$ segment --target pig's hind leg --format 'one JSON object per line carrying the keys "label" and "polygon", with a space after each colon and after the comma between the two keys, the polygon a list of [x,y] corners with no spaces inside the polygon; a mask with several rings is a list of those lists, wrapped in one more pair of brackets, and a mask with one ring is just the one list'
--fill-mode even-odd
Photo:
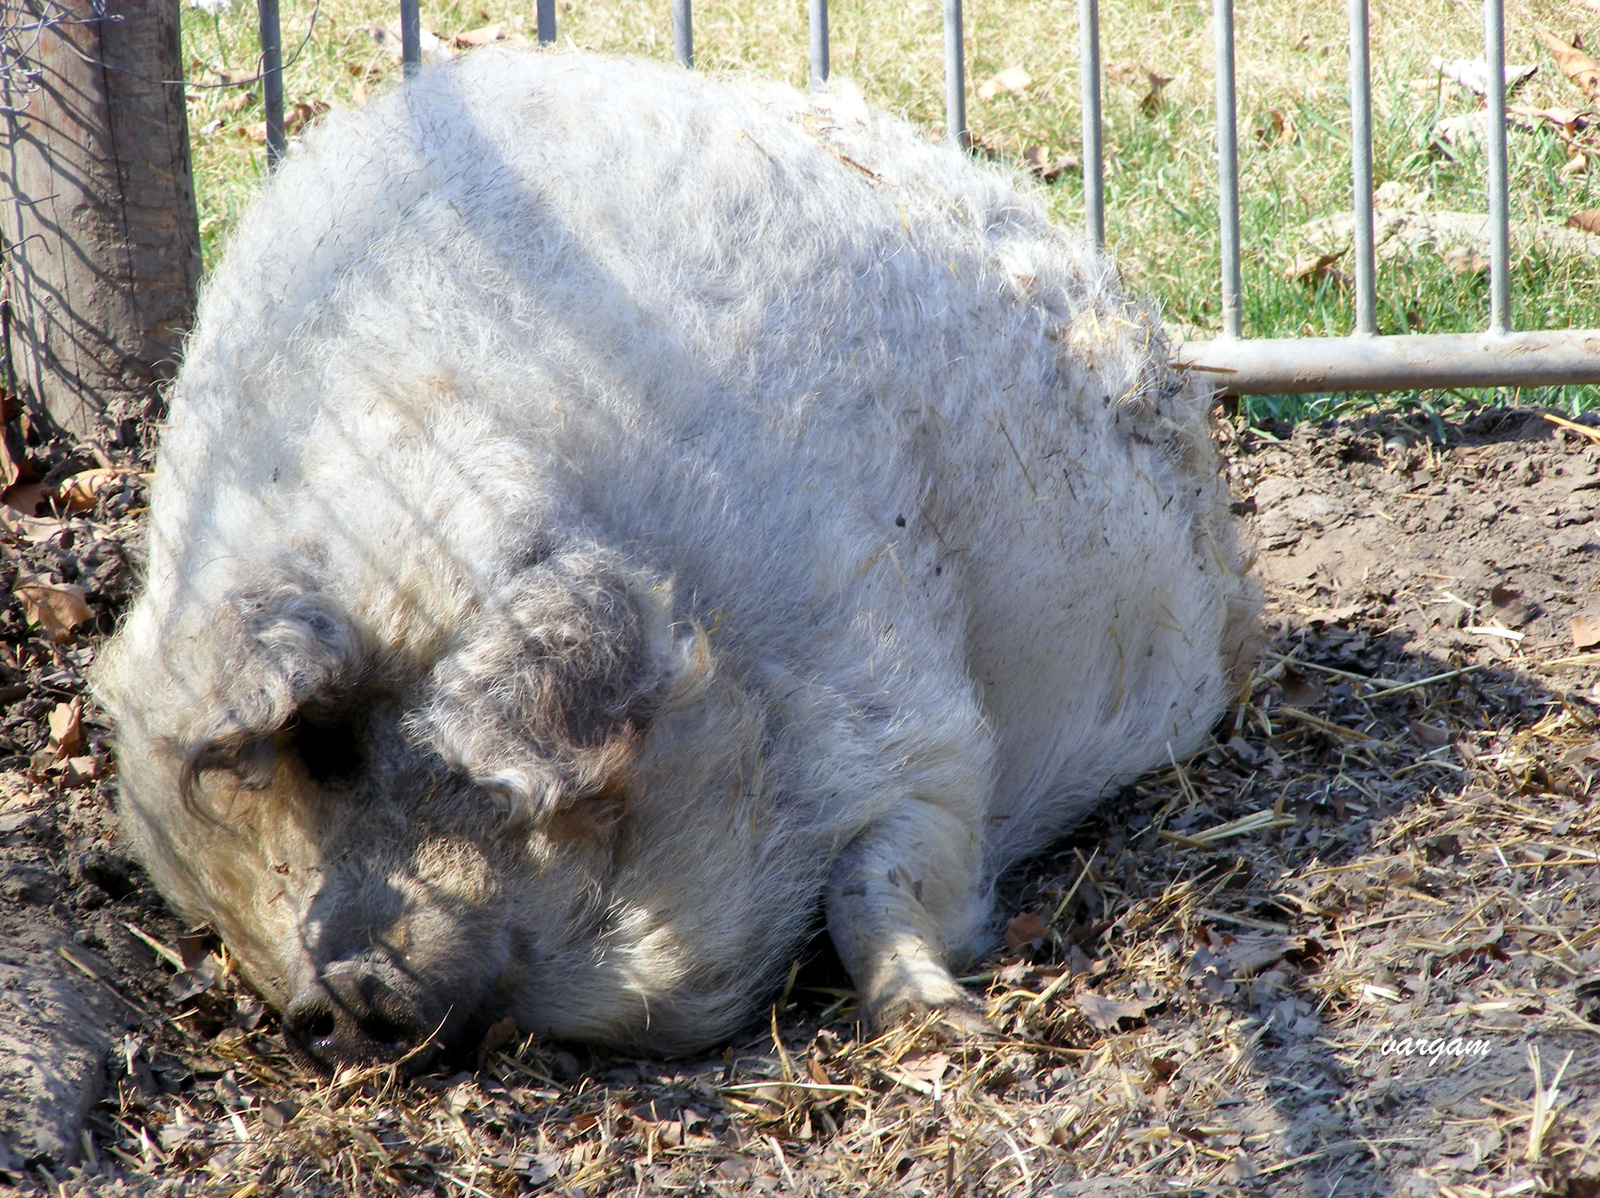
{"label": "pig's hind leg", "polygon": [[952,976],[950,965],[970,953],[980,940],[989,909],[989,893],[983,877],[979,810],[955,811],[946,806],[913,797],[868,827],[842,850],[829,879],[826,901],[827,929],[839,955],[855,982],[862,1008],[873,1027],[882,1027],[935,1010],[947,1011],[946,1021],[960,1030],[975,1030],[982,1018]]}

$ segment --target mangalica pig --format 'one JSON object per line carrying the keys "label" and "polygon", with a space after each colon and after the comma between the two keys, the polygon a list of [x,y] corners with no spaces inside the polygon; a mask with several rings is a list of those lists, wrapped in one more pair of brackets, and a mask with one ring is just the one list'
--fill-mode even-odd
{"label": "mangalica pig", "polygon": [[951,972],[992,944],[994,879],[1132,778],[1200,744],[1229,701],[1251,634],[1254,600],[1210,437],[1206,388],[1171,370],[1158,321],[1124,294],[1106,258],[1048,223],[1027,186],[870,109],[844,84],[816,95],[589,55],[481,51],[309,132],[241,220],[208,286],[174,391],[152,488],[146,586],[98,667],[96,690],[116,722],[124,827],[155,883],[184,918],[214,926],[303,1055],[323,1066],[467,1047],[509,1015],[523,1032],[637,1050],[684,1050],[726,1038],[757,1011],[822,921],[875,1024],[964,1004]]}

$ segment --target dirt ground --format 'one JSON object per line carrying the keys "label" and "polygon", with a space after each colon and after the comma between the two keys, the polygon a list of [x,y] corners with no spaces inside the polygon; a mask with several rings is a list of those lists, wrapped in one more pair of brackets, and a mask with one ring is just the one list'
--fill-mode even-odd
{"label": "dirt ground", "polygon": [[388,1069],[318,1079],[288,1059],[274,1017],[239,986],[218,943],[177,925],[117,844],[105,729],[81,679],[132,584],[145,463],[137,452],[47,442],[12,420],[9,455],[24,471],[0,517],[0,694],[0,1193],[101,1194],[698,1194],[1417,1195],[1600,1195],[1600,715],[1600,431],[1497,408],[1454,424],[1403,423],[1391,413],[1348,423],[1225,433],[1238,508],[1259,534],[1269,639],[1252,683],[1208,750],[1145,779],[1002,887],[1006,947],[966,981],[986,999],[995,1034],[951,1043],[930,1027],[865,1039],[844,977],[820,942],[749,1037],[703,1059],[633,1060],[491,1034],[474,1070],[401,1081]]}

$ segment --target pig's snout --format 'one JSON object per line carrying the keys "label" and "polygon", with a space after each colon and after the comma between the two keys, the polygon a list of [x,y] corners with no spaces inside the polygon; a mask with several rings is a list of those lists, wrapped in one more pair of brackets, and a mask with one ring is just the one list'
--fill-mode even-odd
{"label": "pig's snout", "polygon": [[286,1006],[283,1026],[289,1044],[320,1069],[331,1071],[346,1065],[400,1060],[425,1043],[431,1030],[417,1005],[384,979],[393,969],[386,962],[365,958],[332,962]]}

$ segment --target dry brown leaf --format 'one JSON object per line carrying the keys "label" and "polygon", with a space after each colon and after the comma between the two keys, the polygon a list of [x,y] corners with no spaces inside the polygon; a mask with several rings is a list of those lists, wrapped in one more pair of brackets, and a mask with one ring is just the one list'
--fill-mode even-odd
{"label": "dry brown leaf", "polygon": [[76,699],[70,702],[57,703],[48,716],[48,725],[50,733],[50,746],[59,760],[76,755],[83,745],[82,716],[82,699]]}
{"label": "dry brown leaf", "polygon": [[1588,209],[1571,214],[1565,223],[1569,227],[1576,228],[1591,234],[1600,234],[1600,209]]}
{"label": "dry brown leaf", "polygon": [[1342,273],[1333,269],[1347,251],[1342,250],[1335,252],[1323,253],[1300,260],[1285,271],[1285,277],[1292,281],[1318,282],[1325,276],[1331,275],[1337,280],[1342,279]]}
{"label": "dry brown leaf", "polygon": [[290,135],[297,134],[330,110],[330,106],[325,102],[319,100],[309,102],[297,101],[285,115],[285,132]]}
{"label": "dry brown leaf", "polygon": [[1298,129],[1292,115],[1282,109],[1272,109],[1255,131],[1256,138],[1263,142],[1294,142],[1298,136]]}
{"label": "dry brown leaf", "polygon": [[231,115],[236,115],[257,102],[258,96],[254,90],[233,95],[217,106],[222,112]]}
{"label": "dry brown leaf", "polygon": [[480,1069],[491,1054],[503,1050],[518,1039],[518,1025],[514,1016],[507,1016],[489,1027],[479,1045],[477,1055]]}
{"label": "dry brown leaf", "polygon": [[1600,99],[1600,62],[1573,44],[1565,42],[1547,31],[1541,31],[1543,38],[1564,74],[1583,94],[1591,99]]}
{"label": "dry brown leaf", "polygon": [[898,1066],[899,1073],[923,1084],[931,1089],[933,1085],[942,1079],[950,1063],[950,1057],[941,1051],[920,1056],[914,1055],[902,1059]]}
{"label": "dry brown leaf", "polygon": [[173,1001],[184,1002],[212,988],[223,975],[223,964],[214,954],[208,953],[197,964],[177,973],[171,980],[168,987],[168,995]]}
{"label": "dry brown leaf", "polygon": [[1409,729],[1414,738],[1421,744],[1430,748],[1439,748],[1451,743],[1452,735],[1447,728],[1419,721],[1414,721],[1409,724]]}
{"label": "dry brown leaf", "polygon": [[103,772],[101,759],[92,755],[70,757],[67,761],[63,779],[69,785],[76,785],[99,779]]}
{"label": "dry brown leaf", "polygon": [[0,432],[0,494],[9,489],[20,480],[22,472],[20,464],[13,458],[10,450],[9,439]]}
{"label": "dry brown leaf", "polygon": [[1172,82],[1174,77],[1166,76],[1146,70],[1149,89],[1139,104],[1139,109],[1146,117],[1154,117],[1164,105],[1163,95],[1165,87]]}
{"label": "dry brown leaf", "polygon": [[0,496],[0,502],[25,516],[37,516],[39,506],[47,501],[48,494],[43,484],[38,482],[27,482],[8,487]]}
{"label": "dry brown leaf", "polygon": [[35,518],[8,506],[0,505],[0,536],[15,540],[26,540],[33,543],[44,543],[60,532],[66,526],[61,520],[50,518]]}
{"label": "dry brown leaf", "polygon": [[[394,62],[399,63],[403,55],[403,40],[399,25],[387,26],[375,24],[363,27],[361,31],[368,35],[376,45],[388,52]],[[419,31],[420,52],[424,60],[435,60],[453,57],[454,51],[451,46],[431,31],[424,28]]]}
{"label": "dry brown leaf", "polygon": [[1086,991],[1076,997],[1075,1004],[1093,1028],[1104,1031],[1115,1030],[1120,1019],[1141,1019],[1149,1007],[1156,1005],[1157,1000],[1147,1001],[1121,1001],[1104,998],[1092,991]]}
{"label": "dry brown leaf", "polygon": [[[1489,71],[1486,60],[1482,56],[1471,60],[1445,60],[1435,55],[1431,60],[1431,65],[1444,77],[1481,96],[1487,93]],[[1514,89],[1537,72],[1537,66],[1505,64],[1504,69],[1504,81],[1507,91]]]}
{"label": "dry brown leaf", "polygon": [[399,62],[403,54],[403,44],[400,30],[396,27],[375,24],[364,27],[364,31],[378,47],[388,52],[395,62]]}
{"label": "dry brown leaf", "polygon": [[63,643],[71,639],[74,629],[93,618],[93,613],[86,601],[84,591],[79,587],[69,584],[56,584],[34,578],[27,578],[14,585],[13,592],[29,621],[47,631],[56,643]]}
{"label": "dry brown leaf", "polygon": [[85,511],[93,508],[101,491],[114,483],[119,484],[125,473],[119,469],[95,468],[75,474],[57,484],[54,488],[54,495],[67,510]]}
{"label": "dry brown leaf", "polygon": [[502,26],[498,23],[491,23],[475,29],[464,31],[453,36],[451,42],[456,48],[463,49],[478,47],[503,39]]}
{"label": "dry brown leaf", "polygon": [[1219,974],[1226,979],[1241,979],[1251,977],[1283,958],[1286,953],[1305,949],[1304,937],[1269,934],[1246,933],[1225,937],[1225,944],[1215,958]]}
{"label": "dry brown leaf", "polygon": [[1290,666],[1286,666],[1277,682],[1284,701],[1292,706],[1303,709],[1313,707],[1322,701],[1326,692],[1324,686],[1309,675],[1303,674]]}
{"label": "dry brown leaf", "polygon": [[1454,246],[1440,255],[1441,261],[1456,274],[1466,276],[1479,276],[1487,273],[1491,264],[1487,256],[1475,246],[1463,246]]}
{"label": "dry brown leaf", "polygon": [[1569,625],[1574,647],[1580,650],[1590,649],[1600,645],[1600,621],[1585,614],[1571,618]]}
{"label": "dry brown leaf", "polygon": [[1519,628],[1527,624],[1540,613],[1538,606],[1524,596],[1520,590],[1498,582],[1491,590],[1489,598],[1496,617],[1501,623],[1510,628]]}
{"label": "dry brown leaf", "polygon": [[1025,90],[1033,84],[1033,78],[1021,65],[1014,65],[1003,70],[977,88],[977,95],[981,100],[990,101],[1002,94],[1018,93]]}
{"label": "dry brown leaf", "polygon": [[1081,163],[1077,155],[1065,154],[1052,158],[1047,147],[1039,145],[1031,145],[1024,151],[1023,158],[1026,169],[1046,183],[1051,183],[1065,173],[1081,169]]}
{"label": "dry brown leaf", "polygon": [[1564,108],[1537,108],[1519,105],[1513,105],[1508,108],[1508,114],[1525,118],[1536,126],[1538,122],[1545,122],[1555,127],[1565,140],[1575,136],[1585,128],[1589,122],[1588,114],[1579,110]]}
{"label": "dry brown leaf", "polygon": [[1015,953],[1031,945],[1036,946],[1049,937],[1049,928],[1038,913],[1030,911],[1021,913],[1008,921],[1005,938],[1007,947],[1010,952]]}

